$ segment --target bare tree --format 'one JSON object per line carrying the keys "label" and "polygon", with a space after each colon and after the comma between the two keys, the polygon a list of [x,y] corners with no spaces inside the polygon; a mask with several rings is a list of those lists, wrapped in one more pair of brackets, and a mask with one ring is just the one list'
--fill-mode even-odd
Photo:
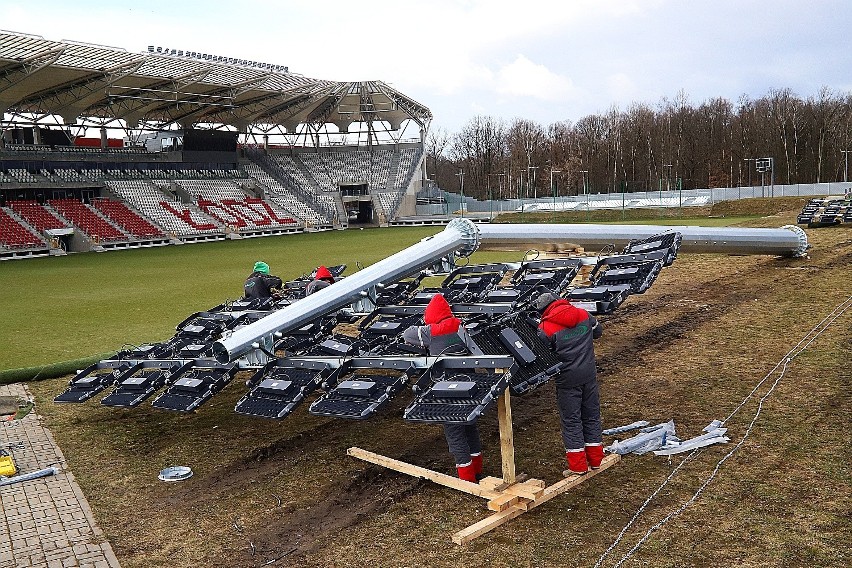
{"label": "bare tree", "polygon": [[537,193],[534,187],[542,177],[536,174],[536,170],[541,167],[542,160],[546,160],[546,136],[541,125],[532,121],[521,119],[515,119],[510,126],[507,133],[507,144],[510,155],[510,169],[517,173],[520,179],[526,179],[525,191],[532,194]]}
{"label": "bare tree", "polygon": [[449,152],[454,164],[464,174],[465,194],[481,198],[487,198],[488,175],[500,171],[505,159],[505,127],[501,121],[492,117],[478,116],[471,119],[453,139]]}
{"label": "bare tree", "polygon": [[443,185],[448,179],[450,164],[446,153],[450,143],[450,137],[446,130],[440,127],[429,131],[425,145],[426,159],[427,177],[434,180],[439,187],[443,187]]}

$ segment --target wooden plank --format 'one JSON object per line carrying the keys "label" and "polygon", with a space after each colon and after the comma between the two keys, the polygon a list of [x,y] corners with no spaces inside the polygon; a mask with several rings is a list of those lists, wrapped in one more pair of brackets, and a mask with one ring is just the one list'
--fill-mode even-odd
{"label": "wooden plank", "polygon": [[612,454],[604,458],[599,469],[590,470],[588,473],[581,475],[572,475],[545,488],[541,496],[530,504],[530,508],[535,507],[572,488],[604,471],[619,461],[622,457],[617,454]]}
{"label": "wooden plank", "polygon": [[502,478],[498,478],[491,476],[487,476],[479,481],[479,485],[489,490],[500,491],[506,487],[507,485]]}
{"label": "wooden plank", "polygon": [[454,534],[452,537],[453,542],[460,545],[465,544],[518,516],[524,513],[524,509],[513,506],[505,510],[494,514]]}
{"label": "wooden plank", "polygon": [[503,480],[510,484],[516,482],[512,423],[510,397],[508,387],[498,400],[498,419],[501,448]]}
{"label": "wooden plank", "polygon": [[519,501],[520,497],[509,493],[504,493],[503,495],[489,501],[487,505],[488,509],[495,511],[502,511],[513,505]]}
{"label": "wooden plank", "polygon": [[534,500],[538,499],[544,492],[545,488],[537,485],[538,484],[529,484],[529,482],[518,484],[516,484],[506,488],[503,493],[519,496],[525,499]]}
{"label": "wooden plank", "polygon": [[352,447],[347,450],[347,454],[362,460],[416,477],[424,479],[473,495],[491,500],[500,497],[501,493],[490,490],[477,484],[459,479],[448,475],[367,451],[356,447]]}
{"label": "wooden plank", "polygon": [[[513,484],[506,483],[502,478],[497,478],[492,476],[488,476],[479,481],[480,486],[492,491],[501,492]],[[524,482],[528,478],[528,474],[524,473],[516,473],[515,482],[518,483]],[[539,482],[541,487],[545,486],[544,482],[540,480],[535,481]]]}
{"label": "wooden plank", "polygon": [[520,500],[503,511],[497,512],[453,535],[452,540],[457,544],[465,544],[515,518],[531,509],[540,505],[593,477],[599,473],[609,468],[620,460],[620,455],[614,454],[604,458],[600,468],[583,475],[572,475],[544,489],[540,497],[534,501]]}

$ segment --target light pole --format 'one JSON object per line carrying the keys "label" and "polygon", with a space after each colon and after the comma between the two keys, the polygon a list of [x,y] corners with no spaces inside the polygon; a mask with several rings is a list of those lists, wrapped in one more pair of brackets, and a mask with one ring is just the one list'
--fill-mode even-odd
{"label": "light pole", "polygon": [[556,209],[556,197],[557,193],[556,186],[554,186],[554,173],[563,173],[559,170],[550,170],[550,184],[553,200],[553,210],[555,215]]}
{"label": "light pole", "polygon": [[458,170],[460,171],[456,174],[460,179],[460,191],[461,201],[460,205],[461,215],[463,218],[465,215],[465,210],[464,193],[463,189],[464,189],[463,183],[464,179],[464,174],[463,170]]}
{"label": "light pole", "polygon": [[774,197],[774,159],[771,157],[763,157],[755,160],[755,166],[757,171],[761,173],[761,197],[765,197],[765,173],[769,170],[770,176],[772,197]]}
{"label": "light pole", "polygon": [[844,154],[844,182],[848,182],[848,153],[851,151],[847,149],[845,150],[840,150],[841,153]]}
{"label": "light pole", "polygon": [[[749,187],[753,188],[752,179],[752,173],[751,169],[749,165],[749,162],[756,161],[756,158],[743,158],[743,159],[746,163],[747,170],[749,174],[748,179]],[[754,197],[754,192],[752,188],[752,197]]]}
{"label": "light pole", "polygon": [[586,217],[587,223],[589,220],[589,200],[586,181],[586,175],[590,172],[587,170],[580,170],[582,177],[582,182],[583,192],[586,198]]}
{"label": "light pole", "polygon": [[501,177],[507,175],[504,173],[487,173],[488,179],[488,183],[489,199],[491,203],[491,216],[493,220],[493,195],[492,191],[490,187],[490,176],[498,176],[498,203],[502,198],[502,181]]}
{"label": "light pole", "polygon": [[[535,182],[536,170],[539,169],[539,166],[528,166],[528,184],[531,181],[534,194],[534,199],[537,199],[537,188]],[[530,177],[529,172],[530,168],[532,171],[532,177]]]}
{"label": "light pole", "polygon": [[[672,164],[665,164],[661,167],[665,168],[669,168],[666,176],[666,180],[667,194],[670,194],[671,190],[671,174],[673,166]],[[661,206],[662,204],[662,196],[661,198]],[[682,202],[681,205],[682,207]]]}

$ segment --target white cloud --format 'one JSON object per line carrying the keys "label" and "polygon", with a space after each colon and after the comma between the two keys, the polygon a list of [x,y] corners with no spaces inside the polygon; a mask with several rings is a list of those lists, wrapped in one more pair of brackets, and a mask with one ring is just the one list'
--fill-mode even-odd
{"label": "white cloud", "polygon": [[499,94],[523,97],[530,97],[550,101],[557,101],[572,97],[575,91],[573,83],[570,79],[550,71],[545,65],[534,63],[524,56],[520,54],[513,62],[503,67],[497,72],[495,89]]}
{"label": "white cloud", "polygon": [[631,100],[635,98],[638,93],[638,89],[634,81],[625,73],[615,73],[606,78],[606,83],[610,98],[619,101]]}

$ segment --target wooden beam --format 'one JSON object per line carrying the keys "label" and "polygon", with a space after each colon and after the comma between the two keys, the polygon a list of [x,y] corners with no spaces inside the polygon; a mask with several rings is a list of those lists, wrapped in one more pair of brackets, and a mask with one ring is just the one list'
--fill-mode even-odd
{"label": "wooden beam", "polygon": [[465,544],[526,512],[525,510],[515,506],[512,506],[507,509],[496,513],[454,534],[452,537],[453,542],[460,545]]}
{"label": "wooden beam", "polygon": [[497,498],[490,500],[487,504],[488,509],[496,512],[502,511],[515,504],[520,500],[519,496],[506,493]]}
{"label": "wooden beam", "polygon": [[516,479],[511,409],[509,388],[507,388],[498,400],[498,419],[501,449],[503,479],[505,483],[510,484],[515,483]]}
{"label": "wooden beam", "polygon": [[497,491],[501,491],[507,487],[508,485],[504,482],[502,478],[497,478],[492,476],[488,476],[483,478],[479,482],[480,486],[485,488],[489,490]]}
{"label": "wooden beam", "polygon": [[532,503],[532,508],[545,502],[600,473],[620,461],[621,456],[617,454],[612,454],[605,457],[602,462],[600,468],[591,470],[587,473],[582,475],[572,475],[550,486],[545,488],[541,496]]}
{"label": "wooden beam", "polygon": [[347,454],[362,460],[416,477],[424,479],[473,495],[491,500],[500,497],[501,493],[489,489],[478,484],[462,480],[458,478],[384,456],[355,447],[347,449]]}
{"label": "wooden beam", "polygon": [[542,495],[545,489],[543,483],[535,483],[541,480],[531,480],[527,482],[513,485],[505,489],[504,492],[529,500],[536,500]]}
{"label": "wooden beam", "polygon": [[534,500],[523,499],[503,510],[493,514],[470,526],[454,534],[452,539],[455,544],[465,544],[507,522],[565,492],[569,489],[584,482],[612,466],[620,460],[620,455],[614,454],[605,457],[599,469],[592,470],[583,475],[572,475],[548,487],[544,488],[540,496]]}

